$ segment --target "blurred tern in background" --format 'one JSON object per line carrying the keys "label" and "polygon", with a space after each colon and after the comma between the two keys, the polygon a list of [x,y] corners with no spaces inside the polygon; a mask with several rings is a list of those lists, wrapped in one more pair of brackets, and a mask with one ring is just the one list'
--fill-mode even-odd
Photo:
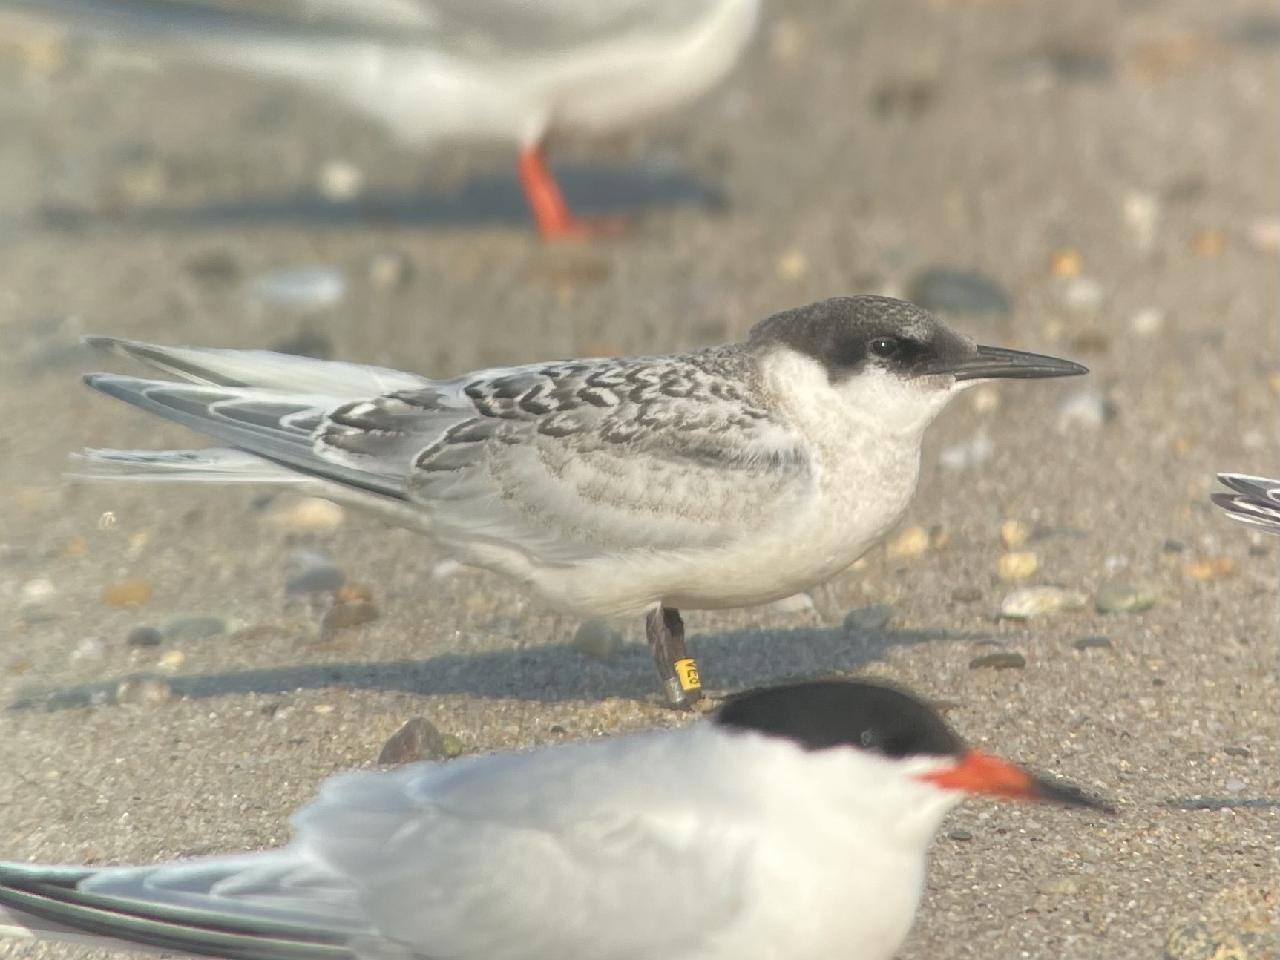
{"label": "blurred tern in background", "polygon": [[167,347],[108,338],[88,340],[146,363],[188,383],[97,373],[86,376],[88,386],[219,440],[228,448],[174,451],[87,450],[88,475],[122,479],[266,483],[350,504],[429,535],[458,560],[515,578],[560,609],[595,617],[646,616],[647,634],[670,703],[683,706],[700,696],[700,673],[686,651],[679,608],[714,609],[764,604],[813,587],[846,569],[901,518],[916,487],[923,431],[956,393],[982,380],[1047,378],[1084,374],[1084,366],[1052,357],[974,344],[919,307],[890,298],[863,296],[827,300],[774,315],[756,325],[745,342],[669,356],[573,360],[482,370],[447,381],[381,368],[254,351]]}
{"label": "blurred tern in background", "polygon": [[564,960],[741,960],[747,958],[890,960],[910,929],[923,891],[928,847],[945,814],[970,794],[1041,801],[1104,811],[1109,807],[1071,785],[1032,774],[997,757],[968,748],[931,707],[903,691],[873,682],[833,681],[796,684],[746,693],[726,704],[714,719],[687,727],[335,777],[293,818],[294,842],[275,850],[135,867],[58,867],[0,862],[0,934],[250,960],[526,960],[537,957]]}
{"label": "blurred tern in background", "polygon": [[1280,480],[1244,475],[1223,473],[1216,478],[1232,492],[1217,492],[1211,495],[1213,502],[1225,510],[1232,519],[1257,527],[1269,533],[1280,533]]}
{"label": "blurred tern in background", "polygon": [[455,140],[511,143],[519,149],[518,175],[540,233],[547,238],[573,237],[609,226],[576,220],[544,160],[545,141],[560,132],[602,133],[627,128],[648,117],[686,104],[721,80],[735,64],[756,28],[759,0],[307,0],[225,3],[209,0],[0,0],[0,7],[29,11],[113,40],[143,40],[155,54],[276,77],[318,90],[380,121],[405,144],[416,146]]}

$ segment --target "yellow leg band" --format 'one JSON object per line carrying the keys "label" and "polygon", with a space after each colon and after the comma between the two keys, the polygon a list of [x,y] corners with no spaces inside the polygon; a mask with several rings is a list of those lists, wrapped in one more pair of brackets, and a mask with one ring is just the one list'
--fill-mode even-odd
{"label": "yellow leg band", "polygon": [[694,658],[686,658],[676,661],[673,665],[682,690],[687,692],[701,689],[701,681],[698,667]]}

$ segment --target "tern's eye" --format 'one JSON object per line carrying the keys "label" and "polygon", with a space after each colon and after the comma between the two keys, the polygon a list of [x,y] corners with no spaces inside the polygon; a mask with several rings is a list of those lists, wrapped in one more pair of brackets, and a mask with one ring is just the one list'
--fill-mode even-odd
{"label": "tern's eye", "polygon": [[877,357],[886,358],[891,358],[898,354],[901,348],[901,343],[897,338],[884,337],[871,340],[870,347],[870,352]]}

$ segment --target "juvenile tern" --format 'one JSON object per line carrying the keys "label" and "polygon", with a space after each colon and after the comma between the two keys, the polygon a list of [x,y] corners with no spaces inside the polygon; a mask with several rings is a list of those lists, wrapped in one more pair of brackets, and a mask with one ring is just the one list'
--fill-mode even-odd
{"label": "juvenile tern", "polygon": [[967,747],[930,706],[903,691],[870,682],[832,681],[797,684],[746,693],[725,705],[714,719],[674,729],[334,777],[293,819],[294,840],[280,849],[134,867],[59,867],[0,862],[0,933],[247,960],[526,960],[531,957],[571,960],[740,960],[746,956],[795,960],[889,960],[910,929],[922,894],[928,845],[947,812],[970,794],[1041,801],[1105,811],[1110,808],[1082,791]]}
{"label": "juvenile tern", "polygon": [[1224,473],[1217,476],[1218,481],[1229,488],[1231,492],[1215,492],[1212,496],[1213,502],[1225,510],[1231,518],[1271,533],[1280,533],[1280,480],[1237,474]]}
{"label": "juvenile tern", "polygon": [[0,6],[27,10],[112,39],[142,39],[153,52],[230,69],[273,76],[318,91],[381,122],[404,144],[421,147],[457,140],[510,143],[519,149],[518,175],[538,229],[544,237],[557,238],[592,232],[593,225],[574,218],[543,156],[547,139],[563,132],[603,133],[624,129],[645,118],[684,105],[719,82],[735,64],[756,29],[759,0],[307,0],[228,4],[203,0],[0,0]]}
{"label": "juvenile tern", "polygon": [[188,383],[97,373],[85,377],[88,386],[220,440],[228,448],[178,451],[86,450],[91,475],[133,479],[272,483],[373,511],[391,522],[422,531],[462,562],[511,576],[560,609],[594,617],[646,615],[647,634],[666,693],[675,706],[697,699],[702,683],[685,647],[680,608],[730,608],[774,601],[819,584],[848,567],[901,518],[916,487],[923,431],[953,396],[982,379],[1062,377],[1088,372],[1069,360],[974,344],[919,307],[890,298],[864,296],[829,299],[767,317],[740,343],[669,356],[572,360],[481,370],[444,382],[393,370],[255,351],[167,347],[97,336],[88,342],[134,357]]}

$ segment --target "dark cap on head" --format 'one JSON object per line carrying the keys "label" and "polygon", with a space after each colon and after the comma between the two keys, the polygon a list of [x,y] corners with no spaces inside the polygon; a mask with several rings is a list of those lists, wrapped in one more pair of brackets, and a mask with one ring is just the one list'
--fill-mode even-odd
{"label": "dark cap on head", "polygon": [[714,721],[723,726],[744,729],[794,741],[808,751],[849,746],[895,758],[917,755],[960,756],[966,750],[962,741],[943,721],[936,710],[913,695],[887,684],[864,681],[836,680],[795,683],[745,692],[730,700],[717,713]]}

